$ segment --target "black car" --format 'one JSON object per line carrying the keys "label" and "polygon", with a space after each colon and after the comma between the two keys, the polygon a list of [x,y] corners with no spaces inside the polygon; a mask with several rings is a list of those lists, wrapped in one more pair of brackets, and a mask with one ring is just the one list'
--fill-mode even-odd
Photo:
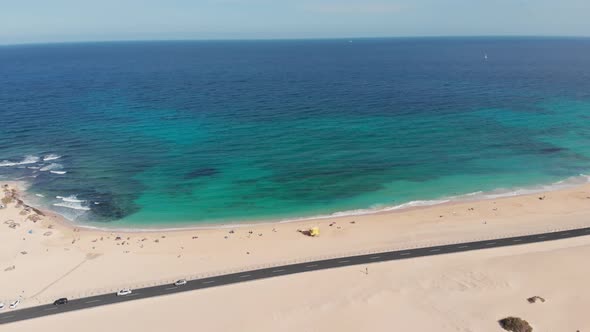
{"label": "black car", "polygon": [[68,303],[68,299],[66,298],[62,298],[55,300],[53,304],[56,305],[63,305]]}

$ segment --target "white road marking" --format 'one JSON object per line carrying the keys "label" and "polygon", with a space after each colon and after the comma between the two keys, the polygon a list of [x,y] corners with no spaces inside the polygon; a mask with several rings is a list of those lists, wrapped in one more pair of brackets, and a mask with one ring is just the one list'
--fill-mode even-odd
{"label": "white road marking", "polygon": [[412,254],[408,252],[407,252],[406,253],[402,253],[399,255],[404,256]]}
{"label": "white road marking", "polygon": [[466,245],[462,245],[464,246],[457,247],[461,249],[462,248],[467,248],[470,246]]}
{"label": "white road marking", "polygon": [[338,261],[338,263],[342,263],[340,264],[345,263],[351,262],[349,260],[345,260],[343,261]]}
{"label": "white road marking", "polygon": [[44,311],[55,310],[59,308],[55,307],[50,307],[52,308],[48,308],[44,309]]}
{"label": "white road marking", "polygon": [[318,264],[314,264],[310,265],[304,266],[309,268],[312,267],[316,267],[317,265]]}
{"label": "white road marking", "polygon": [[83,303],[87,304],[97,302],[98,302],[102,301],[97,299],[95,300],[93,300],[89,301]]}
{"label": "white road marking", "polygon": [[539,236],[536,238],[540,239],[545,238],[545,236]]}
{"label": "white road marking", "polygon": [[518,242],[522,241],[522,239],[514,239],[513,242]]}
{"label": "white road marking", "polygon": [[206,284],[213,283],[216,281],[214,280],[210,280],[208,281],[204,281],[203,284]]}
{"label": "white road marking", "polygon": [[165,290],[172,290],[178,288],[176,287],[168,287],[170,288],[165,288]]}
{"label": "white road marking", "polygon": [[136,295],[140,295],[140,293],[133,293],[128,295],[127,296],[127,297],[136,296]]}
{"label": "white road marking", "polygon": [[378,259],[381,257],[379,256],[372,256],[374,257],[370,257],[369,259],[374,260],[374,259]]}
{"label": "white road marking", "polygon": [[440,249],[431,249],[430,252],[435,252],[440,251]]}
{"label": "white road marking", "polygon": [[14,317],[14,315],[10,315],[8,316],[4,316],[0,318],[1,319],[6,319]]}
{"label": "white road marking", "polygon": [[284,269],[280,269],[278,270],[274,270],[271,272],[276,273],[277,273],[285,271]]}
{"label": "white road marking", "polygon": [[240,278],[244,278],[252,276],[248,274],[246,275],[242,275],[238,277]]}
{"label": "white road marking", "polygon": [[486,243],[486,245],[493,245],[497,243],[495,242],[488,242],[490,243]]}
{"label": "white road marking", "polygon": [[562,233],[562,235],[569,235],[571,233],[568,232],[566,233]]}

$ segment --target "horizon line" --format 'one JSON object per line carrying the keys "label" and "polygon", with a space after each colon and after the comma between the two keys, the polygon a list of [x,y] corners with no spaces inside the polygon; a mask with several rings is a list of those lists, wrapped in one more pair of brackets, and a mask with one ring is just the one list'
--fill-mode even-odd
{"label": "horizon line", "polygon": [[9,46],[24,46],[72,44],[89,44],[112,43],[171,42],[245,42],[268,41],[302,41],[355,40],[398,39],[425,39],[464,38],[466,39],[471,38],[475,39],[482,38],[516,38],[514,39],[523,38],[574,39],[585,39],[590,38],[590,35],[421,35],[419,36],[389,36],[373,37],[369,36],[357,37],[311,37],[305,38],[301,37],[261,38],[199,38],[191,39],[187,38],[169,39],[131,39],[111,40],[107,39],[101,40],[84,40],[62,41],[33,42],[11,43],[0,43],[0,47]]}

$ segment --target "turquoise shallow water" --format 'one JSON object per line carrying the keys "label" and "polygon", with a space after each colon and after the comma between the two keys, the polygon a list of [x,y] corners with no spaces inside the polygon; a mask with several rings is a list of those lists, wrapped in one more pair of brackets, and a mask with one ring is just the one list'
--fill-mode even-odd
{"label": "turquoise shallow water", "polygon": [[434,200],[481,191],[493,194],[551,183],[590,172],[590,39],[484,39],[401,39],[338,41],[208,42],[111,43],[0,47],[0,127],[0,177],[30,181],[30,192],[38,203],[53,209],[78,222],[127,227],[141,227],[298,218],[349,211],[386,208],[417,201]]}

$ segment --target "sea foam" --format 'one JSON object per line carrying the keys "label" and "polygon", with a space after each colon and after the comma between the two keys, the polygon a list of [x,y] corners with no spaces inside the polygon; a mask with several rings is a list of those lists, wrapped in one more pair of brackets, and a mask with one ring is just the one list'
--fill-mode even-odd
{"label": "sea foam", "polygon": [[36,156],[28,155],[30,156],[25,156],[23,160],[18,162],[16,162],[5,160],[1,162],[0,163],[0,167],[8,167],[24,165],[30,164],[34,164],[38,162],[39,162],[40,158]]}
{"label": "sea foam", "polygon": [[325,215],[319,215],[301,218],[295,218],[280,220],[280,222],[286,222],[310,220],[331,218],[335,217],[358,216],[390,211],[401,210],[416,207],[422,207],[438,205],[451,202],[463,202],[483,200],[526,195],[570,188],[585,184],[590,183],[590,175],[581,174],[560,181],[545,185],[540,185],[518,188],[501,188],[486,192],[480,191],[455,196],[451,196],[430,200],[417,200],[397,205],[389,206],[380,205],[365,209],[349,210],[337,212]]}
{"label": "sea foam", "polygon": [[52,163],[50,164],[45,166],[39,169],[41,171],[53,171],[62,169],[63,167],[61,164],[57,163]]}
{"label": "sea foam", "polygon": [[77,210],[87,211],[92,210],[87,206],[85,205],[86,201],[78,199],[76,195],[66,196],[68,197],[60,196],[56,196],[56,198],[61,200],[61,202],[55,203],[52,205],[59,207],[60,207]]}
{"label": "sea foam", "polygon": [[72,195],[70,196],[65,197],[63,196],[56,196],[57,199],[60,199],[65,202],[78,203],[82,203],[86,201],[84,200],[79,200],[76,195]]}
{"label": "sea foam", "polygon": [[87,211],[92,210],[88,207],[86,207],[79,204],[66,202],[62,202],[64,203],[54,203],[53,205],[55,206],[67,208],[77,210],[82,210]]}
{"label": "sea foam", "polygon": [[56,154],[49,154],[43,157],[43,161],[48,161],[55,160],[61,158],[61,156]]}

